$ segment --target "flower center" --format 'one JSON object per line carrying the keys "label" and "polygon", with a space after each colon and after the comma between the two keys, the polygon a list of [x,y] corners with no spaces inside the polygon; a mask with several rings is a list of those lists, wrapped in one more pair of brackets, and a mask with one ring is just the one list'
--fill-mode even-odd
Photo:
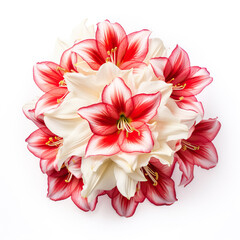
{"label": "flower center", "polygon": [[148,176],[149,176],[149,177],[152,181],[153,182],[153,186],[157,186],[158,182],[157,181],[159,177],[158,174],[159,173],[155,171],[155,172],[148,166],[150,165],[143,167],[144,171],[145,171],[145,175]]}
{"label": "flower center", "polygon": [[173,86],[173,90],[182,90],[186,87],[186,83],[182,84],[179,83]]}
{"label": "flower center", "polygon": [[106,62],[111,62],[115,64],[116,66],[117,64],[117,59],[116,55],[117,47],[113,48],[112,47],[111,51],[107,51],[107,55],[110,56],[106,58]]}
{"label": "flower center", "polygon": [[192,150],[196,151],[194,150],[199,150],[200,148],[200,146],[195,146],[188,142],[184,140],[182,140],[182,150],[184,151],[188,149]]}
{"label": "flower center", "polygon": [[63,143],[63,139],[59,137],[55,136],[56,137],[49,137],[49,139],[45,144],[49,146],[58,147]]}
{"label": "flower center", "polygon": [[121,130],[126,130],[126,137],[128,137],[128,133],[132,133],[134,131],[138,132],[139,137],[140,135],[140,131],[139,131],[130,125],[130,119],[129,119],[123,114],[121,114],[119,119],[117,123],[117,129],[119,130],[119,134]]}

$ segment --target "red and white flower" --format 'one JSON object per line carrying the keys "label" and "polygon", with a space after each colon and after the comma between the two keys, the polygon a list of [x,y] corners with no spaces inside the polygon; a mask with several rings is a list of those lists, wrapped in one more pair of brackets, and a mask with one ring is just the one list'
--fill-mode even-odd
{"label": "red and white flower", "polygon": [[174,155],[177,161],[182,172],[181,185],[185,186],[190,183],[193,179],[193,173],[195,165],[199,166],[205,169],[209,169],[215,167],[218,161],[218,157],[217,152],[212,142],[218,133],[221,126],[220,122],[216,119],[209,119],[207,120],[203,120],[194,127],[193,127],[191,135],[187,140],[182,140],[182,148]]}
{"label": "red and white flower", "polygon": [[132,93],[121,78],[115,78],[111,84],[105,87],[102,93],[102,103],[99,103],[78,109],[78,112],[80,116],[88,121],[93,135],[89,141],[86,151],[86,157],[100,155],[110,156],[116,154],[121,151],[129,153],[140,152],[150,152],[152,149],[154,144],[151,132],[147,124],[156,114],[160,104],[161,96],[160,92],[152,94],[138,94],[132,97]]}
{"label": "red and white flower", "polygon": [[31,134],[26,140],[28,144],[28,148],[30,152],[40,159],[40,167],[43,173],[46,173],[48,176],[48,197],[52,200],[56,201],[65,199],[71,196],[72,200],[78,207],[84,211],[94,210],[97,202],[97,198],[95,198],[90,204],[87,199],[81,196],[81,192],[83,187],[83,183],[81,169],[81,158],[73,156],[61,167],[60,171],[56,171],[54,164],[59,148],[63,145],[63,139],[53,134],[45,125],[43,120],[35,118],[34,109],[30,109],[26,107],[24,110],[24,114],[38,126],[39,128]]}
{"label": "red and white flower", "polygon": [[203,112],[202,105],[195,100],[193,101],[188,97],[193,97],[198,94],[208,85],[212,82],[212,78],[206,68],[202,68],[195,66],[191,66],[189,58],[187,53],[181,48],[178,45],[172,52],[169,58],[164,57],[154,58],[150,60],[150,62],[155,74],[159,79],[171,84],[172,84],[173,91],[171,97],[176,100],[177,104],[185,109],[190,109],[194,110],[198,109],[200,114]]}
{"label": "red and white flower", "polygon": [[111,62],[118,66],[119,68],[124,69],[138,68],[146,66],[150,57],[163,56],[165,51],[165,49],[161,41],[155,39],[151,41],[151,47],[149,47],[149,37],[151,32],[148,30],[143,30],[129,34],[127,35],[125,31],[121,25],[117,23],[111,23],[107,20],[103,22],[98,23],[96,32],[95,39],[88,39],[81,41],[75,45],[72,49],[72,51],[80,55],[81,58],[86,61],[93,70],[98,70],[101,65],[107,62]]}
{"label": "red and white flower", "polygon": [[174,164],[170,166],[162,164],[159,160],[155,158],[151,158],[151,159],[148,165],[144,167],[142,167],[142,171],[146,177],[147,181],[142,182],[138,182],[136,191],[134,196],[128,199],[121,194],[117,188],[115,188],[107,193],[112,200],[112,205],[116,212],[121,216],[129,217],[133,215],[139,203],[143,202],[147,198],[151,202],[156,205],[170,205],[174,203],[177,199],[176,198],[175,186],[174,182],[171,178],[172,173],[174,168]]}

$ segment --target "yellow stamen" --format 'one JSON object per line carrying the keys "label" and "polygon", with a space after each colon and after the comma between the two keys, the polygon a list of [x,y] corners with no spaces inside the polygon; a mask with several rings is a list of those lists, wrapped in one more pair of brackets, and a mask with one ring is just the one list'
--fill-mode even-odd
{"label": "yellow stamen", "polygon": [[180,97],[179,98],[180,102],[181,101],[185,98],[182,96]]}
{"label": "yellow stamen", "polygon": [[199,150],[200,148],[200,146],[195,146],[188,142],[184,140],[182,140],[182,150],[185,151],[188,149],[195,151],[195,150]]}
{"label": "yellow stamen", "polygon": [[186,83],[182,84],[182,86],[179,82],[179,84],[173,86],[173,90],[182,90],[186,87]]}
{"label": "yellow stamen", "polygon": [[67,72],[67,70],[59,66],[58,66],[56,70],[58,71],[61,70],[65,72]]}
{"label": "yellow stamen", "polygon": [[61,144],[62,144],[63,141],[62,138],[56,136],[53,138],[54,137],[49,137],[49,139],[45,144],[49,146],[52,146],[57,147]]}
{"label": "yellow stamen", "polygon": [[68,183],[71,181],[72,177],[72,173],[69,172],[68,175],[67,179],[65,179],[65,182]]}
{"label": "yellow stamen", "polygon": [[66,84],[65,80],[61,80],[60,82],[59,80],[59,85],[60,87],[64,86],[65,88]]}
{"label": "yellow stamen", "polygon": [[149,176],[149,177],[153,182],[153,186],[157,186],[158,182],[157,181],[159,178],[158,172],[154,172],[149,166],[146,166],[142,168],[145,170],[145,175],[148,176]]}
{"label": "yellow stamen", "polygon": [[126,118],[124,114],[122,114],[121,116],[120,114],[120,119],[118,120],[117,127],[118,131],[119,129],[118,133],[120,133],[121,130],[126,130],[126,137],[128,137],[128,134],[133,132],[134,131],[138,132],[139,137],[141,133],[139,132],[141,131],[139,131],[130,125],[130,120]]}
{"label": "yellow stamen", "polygon": [[107,55],[110,56],[106,58],[106,62],[110,62],[110,61],[116,65],[117,65],[117,60],[116,55],[117,47],[113,48],[112,47],[111,51],[107,51]]}

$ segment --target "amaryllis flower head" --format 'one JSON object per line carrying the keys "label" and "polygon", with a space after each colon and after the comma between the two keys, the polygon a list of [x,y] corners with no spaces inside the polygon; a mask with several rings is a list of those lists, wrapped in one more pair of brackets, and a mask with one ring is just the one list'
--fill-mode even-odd
{"label": "amaryllis flower head", "polygon": [[99,23],[97,27],[95,39],[87,39],[80,42],[75,45],[72,49],[72,51],[80,55],[82,59],[86,61],[93,70],[98,70],[101,65],[107,62],[111,62],[118,66],[119,68],[124,69],[138,68],[139,67],[147,65],[143,62],[147,55],[149,46],[149,36],[151,32],[148,30],[143,30],[136,32],[127,35],[125,31],[120,24],[116,23],[110,23],[107,19],[106,21]]}
{"label": "amaryllis flower head", "polygon": [[116,154],[121,151],[129,153],[138,152],[150,152],[153,147],[154,142],[153,141],[151,132],[149,128],[146,124],[156,115],[157,109],[160,105],[161,95],[159,92],[154,94],[138,94],[132,97],[132,93],[121,78],[115,78],[110,85],[105,87],[102,93],[102,103],[99,103],[78,109],[78,112],[80,116],[88,121],[93,134],[93,135],[89,141],[86,151],[86,157],[97,155],[103,155],[108,156]]}

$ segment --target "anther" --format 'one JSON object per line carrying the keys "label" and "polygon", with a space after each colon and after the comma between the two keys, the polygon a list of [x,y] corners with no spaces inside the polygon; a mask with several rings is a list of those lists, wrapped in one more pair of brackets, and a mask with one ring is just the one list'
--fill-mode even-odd
{"label": "anther", "polygon": [[195,151],[200,149],[200,146],[197,146],[193,145],[190,143],[184,140],[182,140],[182,150],[185,151],[188,149]]}
{"label": "anther", "polygon": [[186,83],[182,84],[182,86],[179,82],[179,84],[173,86],[173,90],[182,90],[186,87]]}
{"label": "anther", "polygon": [[69,172],[67,178],[66,180],[65,178],[65,182],[68,183],[71,181],[72,177],[72,173]]}
{"label": "anther", "polygon": [[149,166],[146,166],[142,168],[144,169],[146,173],[145,174],[146,176],[150,176],[149,177],[153,182],[153,186],[157,186],[158,182],[157,181],[159,178],[158,172],[154,172]]}
{"label": "anther", "polygon": [[55,69],[58,71],[60,70],[66,72],[67,72],[67,70],[59,66]]}
{"label": "anther", "polygon": [[59,86],[61,87],[62,86],[66,86],[66,84],[65,80],[61,80],[60,82],[59,80]]}

